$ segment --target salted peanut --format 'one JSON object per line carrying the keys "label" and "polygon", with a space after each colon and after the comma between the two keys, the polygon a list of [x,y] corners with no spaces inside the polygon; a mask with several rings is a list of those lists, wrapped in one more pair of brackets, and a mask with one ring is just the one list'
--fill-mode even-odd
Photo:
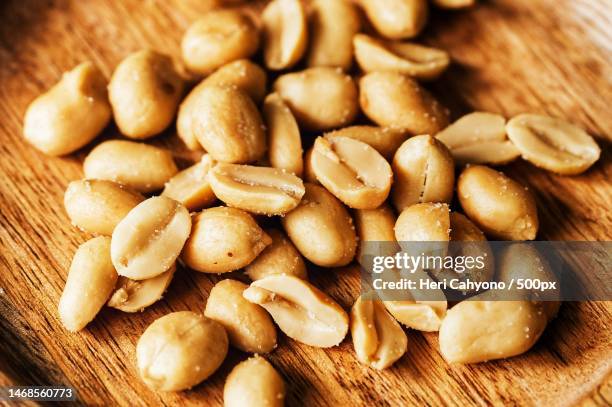
{"label": "salted peanut", "polygon": [[291,241],[280,230],[272,229],[268,229],[264,232],[272,239],[272,243],[264,249],[254,261],[245,267],[245,271],[251,280],[255,281],[271,275],[284,274],[291,275],[308,280],[306,266],[302,257]]}
{"label": "salted peanut", "polygon": [[407,134],[403,131],[395,129],[365,125],[355,125],[336,130],[325,134],[325,137],[334,137],[339,136],[352,138],[363,142],[369,145],[379,152],[384,158],[390,161],[398,148],[408,138]]}
{"label": "salted peanut", "polygon": [[360,296],[351,309],[350,328],[357,359],[362,363],[379,370],[389,367],[399,359],[406,352],[408,340],[406,335],[401,327],[385,308],[380,300],[363,300]]}
{"label": "salted peanut", "polygon": [[294,114],[298,122],[305,130],[316,131],[323,131],[344,126],[351,123],[355,118],[359,109],[357,99],[358,91],[353,79],[339,69],[324,67],[315,67],[299,72],[285,74],[279,77],[274,85],[274,90],[280,94]]}
{"label": "salted peanut", "polygon": [[133,280],[123,276],[119,276],[115,289],[110,298],[107,304],[110,307],[118,309],[122,311],[132,313],[142,311],[147,307],[160,300],[171,282],[177,266],[173,265],[168,270],[157,276],[143,280]]}
{"label": "salted peanut", "polygon": [[257,161],[264,155],[266,148],[265,128],[260,114],[253,100],[242,90],[229,87],[209,86],[197,86],[187,97],[180,107],[177,122],[178,135],[189,145],[195,138],[202,147],[217,161],[235,163],[244,163]]}
{"label": "salted peanut", "polygon": [[470,164],[484,164],[501,165],[512,161],[520,156],[520,152],[506,136],[505,120],[501,115],[484,112],[473,112],[462,117],[437,134],[436,138],[447,146],[458,165]]}
{"label": "salted peanut", "polygon": [[389,194],[393,177],[389,163],[373,148],[367,144],[355,139],[339,136],[319,137],[315,140],[311,161],[312,169],[319,182],[343,202],[350,207],[358,209],[373,209],[379,206],[385,201]]}
{"label": "salted peanut", "polygon": [[167,150],[146,144],[122,140],[108,140],[95,147],[84,160],[83,166],[85,178],[108,180],[123,184],[143,193],[148,193],[163,189],[165,183],[171,179],[178,171],[171,153]]}
{"label": "salted peanut", "polygon": [[561,119],[535,114],[521,114],[510,120],[505,127],[510,139],[521,153],[522,157],[538,167],[563,175],[572,175],[579,174],[585,171],[598,160],[601,154],[600,148],[590,135],[582,129]]}
{"label": "salted peanut", "polygon": [[305,193],[303,181],[296,176],[280,169],[269,167],[260,167],[234,164],[218,163],[209,171],[208,180],[215,195],[229,206],[234,207],[258,214],[275,215],[282,215],[295,208],[299,203]]}
{"label": "salted peanut", "polygon": [[419,34],[424,27],[428,17],[428,5],[426,0],[357,0],[364,10],[367,17],[377,31],[385,37],[393,39],[411,38]]}
{"label": "salted peanut", "polygon": [[107,125],[111,118],[111,109],[108,99],[106,87],[106,79],[100,70],[91,62],[84,62],[64,74],[61,80],[51,88],[31,102],[26,111],[23,124],[23,133],[26,140],[39,150],[48,155],[58,156],[72,153],[92,141]]}
{"label": "salted peanut", "polygon": [[433,4],[438,7],[446,9],[459,9],[471,7],[476,4],[476,0],[432,0]]}
{"label": "salted peanut", "polygon": [[235,87],[247,93],[256,103],[260,103],[264,98],[266,92],[267,76],[265,71],[258,65],[247,59],[242,59],[228,63],[217,70],[201,82],[202,86],[218,86]]}
{"label": "salted peanut", "polygon": [[249,286],[237,280],[227,279],[217,283],[210,292],[204,313],[205,316],[220,323],[226,330],[231,345],[244,352],[257,353],[266,353],[271,351],[276,347],[277,341],[276,329],[269,314],[260,306],[247,301],[242,295],[244,290]]}
{"label": "salted peanut", "polygon": [[187,266],[197,271],[208,273],[224,273],[243,268],[254,260],[273,240],[260,228],[251,215],[242,210],[228,207],[214,207],[202,211],[193,218],[193,230],[182,251],[182,259]]}
{"label": "salted peanut", "polygon": [[267,67],[273,70],[280,70],[289,68],[296,64],[303,55],[306,49],[308,38],[308,29],[305,9],[299,0],[273,0],[266,7],[261,16],[263,26],[264,46],[264,60]]}
{"label": "salted peanut", "polygon": [[264,406],[269,407],[283,407],[286,391],[285,384],[282,378],[272,365],[261,356],[256,355],[240,363],[232,369],[227,378],[225,383],[223,395],[225,407]]}
{"label": "salted peanut", "polygon": [[307,345],[326,348],[338,345],[345,338],[349,324],[349,319],[345,311],[327,295],[306,281],[295,276],[283,275],[273,275],[253,282],[243,293],[244,298],[253,303],[261,305],[268,311],[281,330],[292,339]]}
{"label": "salted peanut", "polygon": [[422,203],[409,206],[401,212],[395,224],[395,236],[398,241],[412,241],[416,242],[423,241],[441,242],[450,240],[450,218],[448,205],[443,203]]}
{"label": "salted peanut", "polygon": [[137,364],[140,377],[148,387],[160,391],[177,391],[189,389],[211,376],[218,368],[226,357],[228,350],[228,338],[224,328],[218,323],[200,314],[189,311],[182,311],[168,314],[154,321],[144,332],[137,343],[136,350]]}
{"label": "salted peanut", "polygon": [[447,311],[447,302],[444,300],[433,300],[429,301],[425,300],[418,301],[412,300],[390,300],[382,302],[387,310],[397,321],[406,326],[413,329],[425,332],[435,332],[439,330]]}
{"label": "salted peanut", "polygon": [[476,165],[466,168],[458,178],[457,189],[460,203],[466,215],[483,231],[492,238],[504,240],[533,240],[537,233],[539,224],[535,199],[528,190],[502,173],[485,166]]}
{"label": "salted peanut", "polygon": [[496,359],[506,358],[524,353],[534,345],[546,327],[547,319],[541,304],[528,301],[516,301],[478,300],[488,296],[484,293],[456,305],[448,311],[440,328],[439,335],[440,351],[445,360],[450,363],[476,363]]}
{"label": "salted peanut", "polygon": [[209,154],[204,154],[199,162],[185,169],[174,176],[167,182],[161,195],[175,200],[181,203],[190,211],[197,210],[210,205],[217,199],[213,192],[208,179],[208,174],[214,164],[214,162]]}
{"label": "salted peanut", "polygon": [[281,221],[286,232],[301,254],[314,264],[324,267],[338,267],[346,265],[354,258],[357,244],[355,232],[351,217],[342,203],[323,187],[306,182],[304,196],[298,207],[284,216]]}
{"label": "salted peanut", "polygon": [[298,125],[291,111],[282,99],[278,93],[272,93],[266,97],[263,107],[263,114],[268,132],[268,158],[271,166],[277,168],[283,169],[299,177],[301,177],[303,171],[302,148],[300,132]]}
{"label": "salted peanut", "polygon": [[379,125],[404,130],[413,134],[435,134],[448,125],[448,112],[433,96],[407,75],[396,72],[372,72],[362,77],[360,81],[360,91],[359,102],[364,113],[372,120]]}
{"label": "salted peanut", "polygon": [[92,320],[107,301],[112,292],[118,277],[111,261],[110,252],[111,238],[101,236],[92,239],[79,246],[72,260],[65,286],[60,299],[58,309],[61,322],[66,329],[72,332],[76,332],[82,329]]}
{"label": "salted peanut", "polygon": [[309,26],[310,42],[308,54],[306,60],[309,67],[321,66],[338,67],[344,70],[349,70],[352,64],[353,54],[352,38],[361,28],[361,20],[354,4],[347,0],[316,0],[310,3]]}
{"label": "salted peanut", "polygon": [[355,57],[360,67],[364,72],[387,71],[393,71],[408,75],[414,78],[422,80],[433,80],[440,76],[446,69],[450,63],[450,55],[445,51],[413,43],[380,40],[364,34],[356,34],[353,39],[353,44],[355,51]]}
{"label": "salted peanut", "polygon": [[310,147],[304,154],[304,158],[303,159],[304,163],[303,180],[306,182],[313,184],[319,184],[319,182],[315,175],[314,170],[312,164],[312,158],[314,147]]}
{"label": "salted peanut", "polygon": [[245,12],[237,9],[211,10],[191,25],[183,36],[181,44],[182,57],[188,69],[196,73],[205,75],[230,62],[251,56],[258,50],[260,38],[258,29]]}
{"label": "salted peanut", "polygon": [[392,166],[394,177],[394,183],[391,195],[394,206],[400,212],[407,207],[417,203],[432,202],[443,202],[448,203],[452,200],[455,177],[453,159],[448,149],[433,137],[428,135],[413,137],[405,141],[396,152],[392,162]]}
{"label": "salted peanut", "polygon": [[136,280],[144,280],[160,275],[172,267],[191,231],[191,220],[188,210],[180,203],[170,198],[158,196],[147,199],[132,209],[117,225],[112,233],[111,256],[114,265],[120,275]]}
{"label": "salted peanut", "polygon": [[171,57],[151,50],[143,50],[131,54],[118,65],[111,78],[108,87],[109,98],[113,111],[113,117],[122,134],[132,139],[147,139],[160,133],[168,127],[174,119],[184,88],[184,81],[176,70]]}
{"label": "salted peanut", "polygon": [[110,236],[118,222],[125,217],[130,210],[145,199],[142,195],[128,187],[111,181],[101,180],[86,180],[73,181],[69,184],[64,196],[64,205],[67,213],[72,223],[79,228],[94,233]]}

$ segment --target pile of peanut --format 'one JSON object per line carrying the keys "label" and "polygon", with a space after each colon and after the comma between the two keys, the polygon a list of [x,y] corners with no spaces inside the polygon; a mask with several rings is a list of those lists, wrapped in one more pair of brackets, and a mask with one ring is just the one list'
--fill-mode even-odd
{"label": "pile of peanut", "polygon": [[[356,298],[350,314],[308,280],[307,261],[319,267],[336,268],[359,260],[360,243],[371,241],[396,242],[398,252],[407,242],[438,241],[534,240],[539,229],[535,198],[526,188],[491,167],[522,157],[538,167],[560,174],[578,174],[598,160],[601,149],[585,131],[560,119],[525,113],[508,120],[494,113],[475,112],[449,124],[449,113],[419,82],[436,79],[451,63],[448,52],[405,41],[421,32],[427,20],[428,4],[425,0],[360,0],[358,5],[346,0],[272,0],[257,21],[240,9],[216,9],[200,17],[185,33],[181,44],[182,62],[190,77],[168,56],[149,49],[129,54],[116,68],[109,82],[95,65],[86,61],[64,75],[60,82],[31,103],[24,118],[24,138],[47,155],[67,155],[92,142],[113,119],[125,139],[104,141],[93,148],[84,161],[84,179],[71,182],[65,194],[65,207],[72,224],[97,236],[77,248],[59,304],[60,322],[70,331],[80,331],[107,305],[126,312],[139,312],[160,299],[170,284],[178,262],[197,272],[220,274],[243,269],[252,284],[224,278],[211,290],[203,312],[175,312],[158,319],[143,332],[136,349],[138,370],[143,381],[154,390],[171,391],[187,390],[208,378],[223,362],[230,346],[259,356],[277,347],[277,328],[293,340],[315,347],[333,347],[342,342],[350,329],[357,360],[376,369],[387,369],[407,351],[407,335],[400,324],[415,330],[439,332],[440,352],[448,362],[471,363],[523,354],[535,343],[559,307],[559,302],[496,301],[484,295],[449,307],[442,291],[438,301],[387,301]],[[227,377],[224,394],[225,405],[282,405],[286,389],[282,378],[262,355],[240,363]],[[551,276],[547,262],[530,246],[516,245],[478,278],[507,280],[515,273],[531,272]],[[175,125],[180,138],[189,149],[202,151],[201,160],[180,172],[170,151],[143,142]],[[471,6],[471,0],[434,0],[435,5],[449,8]],[[278,217],[282,227],[263,229],[259,215]],[[266,70],[250,60],[261,49]],[[269,89],[267,82],[270,71],[282,71]],[[456,189],[460,208],[449,207]],[[360,9],[371,27],[366,35]],[[361,72],[350,76],[354,59]],[[307,66],[301,71],[289,71],[299,64]]]}

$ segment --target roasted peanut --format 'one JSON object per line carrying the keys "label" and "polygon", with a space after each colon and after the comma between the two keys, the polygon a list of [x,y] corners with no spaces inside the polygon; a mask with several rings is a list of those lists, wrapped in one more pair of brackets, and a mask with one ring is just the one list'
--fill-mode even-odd
{"label": "roasted peanut", "polygon": [[219,86],[234,87],[243,91],[249,95],[257,104],[262,102],[266,93],[267,79],[266,72],[258,65],[247,59],[241,59],[227,64],[221,67],[201,82],[201,86]]}
{"label": "roasted peanut", "polygon": [[304,196],[298,207],[284,216],[281,220],[284,228],[291,240],[296,246],[302,255],[315,264],[325,267],[337,267],[346,265],[354,258],[357,244],[355,231],[352,223],[352,219],[344,206],[334,196],[321,186],[306,183]]}
{"label": "roasted peanut", "polygon": [[360,95],[359,99],[362,110],[373,121],[381,126],[405,130],[415,135],[420,134],[435,134],[448,125],[448,112],[430,93],[420,87],[418,83],[407,75],[395,72],[371,72],[360,79]]}
{"label": "roasted peanut", "polygon": [[199,314],[188,311],[181,311],[168,314],[154,321],[145,331],[139,339],[136,349],[137,364],[141,378],[150,388],[161,391],[177,391],[189,389],[198,384],[214,373],[224,360],[228,350],[228,339],[224,328],[218,323]]}
{"label": "roasted peanut", "polygon": [[268,313],[261,307],[246,300],[242,295],[244,290],[248,288],[247,284],[235,280],[227,279],[217,283],[210,292],[204,313],[205,316],[220,323],[226,330],[231,345],[244,352],[259,353],[266,353],[272,351],[276,346],[276,329]]}
{"label": "roasted peanut", "polygon": [[59,302],[59,315],[63,326],[71,332],[75,332],[81,330],[92,320],[107,301],[112,292],[118,277],[111,261],[110,251],[111,241],[110,237],[96,237],[80,245],[73,258],[64,289]]}
{"label": "roasted peanut", "polygon": [[239,209],[224,207],[216,207],[203,210],[193,218],[193,230],[183,249],[182,258],[186,265],[197,271],[208,273],[223,273],[239,269],[251,263],[273,240],[259,227],[251,215]]}
{"label": "roasted peanut", "polygon": [[383,301],[384,306],[397,321],[406,326],[413,329],[426,332],[435,332],[439,330],[447,311],[447,302],[442,299],[445,296],[441,290],[437,293],[429,293],[426,295],[430,298],[438,296],[442,300],[393,300]]}
{"label": "roasted peanut", "polygon": [[105,77],[97,67],[90,62],[84,62],[63,75],[61,80],[51,88],[31,102],[27,109],[24,117],[23,132],[25,139],[43,153],[56,156],[72,153],[92,141],[107,125],[111,118],[111,107],[108,100]]}
{"label": "roasted peanut", "polygon": [[520,152],[506,136],[505,120],[501,115],[484,112],[473,112],[461,118],[436,134],[436,138],[447,146],[459,166],[467,163],[500,165],[512,161],[520,156]]}
{"label": "roasted peanut", "polygon": [[414,37],[419,34],[424,27],[428,17],[428,7],[427,0],[357,0],[364,10],[369,20],[377,31],[384,36],[393,39],[409,38]]}
{"label": "roasted peanut", "polygon": [[352,38],[361,29],[361,19],[354,5],[349,0],[316,0],[310,3],[311,8],[309,19],[309,25],[310,43],[307,58],[308,67],[323,66],[337,67],[347,70],[351,68],[353,56]]}
{"label": "roasted peanut", "polygon": [[364,34],[357,34],[353,39],[356,60],[362,70],[366,72],[385,71],[393,71],[408,75],[414,78],[422,80],[433,80],[440,76],[446,69],[450,63],[450,57],[448,53],[442,50],[421,45],[414,43],[379,40]]}
{"label": "roasted peanut", "polygon": [[356,125],[347,127],[327,133],[324,137],[334,137],[339,136],[352,138],[363,142],[369,145],[379,152],[384,158],[390,161],[401,144],[406,140],[407,136],[404,131],[388,128],[364,125]]}
{"label": "roasted peanut", "polygon": [[455,177],[454,172],[454,162],[448,149],[440,142],[428,135],[413,137],[405,141],[396,152],[392,164],[394,179],[393,191],[391,195],[395,208],[400,212],[407,207],[417,203],[432,202],[443,202],[448,203],[452,200]]}
{"label": "roasted peanut", "polygon": [[308,39],[308,30],[306,17],[306,13],[303,6],[299,0],[273,0],[266,7],[261,16],[263,25],[264,43],[264,58],[266,66],[270,69],[275,70],[280,70],[289,68],[296,64],[305,52]]}
{"label": "roasted peanut", "polygon": [[449,241],[450,237],[450,218],[448,205],[443,203],[420,203],[408,207],[401,212],[395,224],[395,234],[397,241],[428,242],[442,242]]}
{"label": "roasted peanut", "polygon": [[125,217],[130,210],[145,199],[142,195],[123,185],[111,181],[101,180],[77,180],[69,184],[64,196],[64,205],[71,222],[77,227],[90,232],[110,236],[118,222]]}
{"label": "roasted peanut", "polygon": [[[396,242],[394,229],[396,221],[396,216],[388,205],[384,204],[379,207],[374,209],[362,209],[354,211],[355,222],[357,229],[358,236],[361,247],[367,242],[376,243],[381,245],[380,251],[385,250],[385,254],[392,255],[399,251],[399,246]],[[360,254],[364,254],[362,248],[360,248]],[[380,255],[384,255],[381,251]]]}
{"label": "roasted peanut", "polygon": [[157,135],[167,128],[174,119],[184,88],[184,81],[177,72],[172,60],[169,56],[150,50],[144,50],[131,54],[120,63],[115,70],[108,85],[109,98],[113,111],[114,119],[121,133],[130,138],[137,139],[145,139]]}
{"label": "roasted peanut", "polygon": [[351,310],[350,328],[357,359],[362,363],[379,370],[385,369],[397,361],[407,351],[407,337],[402,328],[387,311],[380,300],[365,300],[359,297],[356,301]]}
{"label": "roasted peanut", "polygon": [[270,363],[260,356],[257,355],[238,364],[229,374],[225,383],[223,395],[225,407],[243,407],[247,406],[256,407],[283,407],[286,390],[284,382],[282,378]]}
{"label": "roasted peanut", "polygon": [[273,275],[253,282],[242,294],[249,301],[262,306],[269,312],[276,323],[285,334],[295,340],[311,346],[322,347],[330,347],[338,345],[344,338],[348,330],[349,320],[345,311],[327,295],[303,279],[287,275]]}
{"label": "roasted peanut", "polygon": [[580,128],[560,119],[534,114],[523,114],[515,117],[507,123],[506,128],[509,137],[520,152],[522,157],[538,167],[563,175],[575,175],[585,171],[598,160],[601,154],[600,148],[590,135]]}
{"label": "roasted peanut", "polygon": [[272,239],[272,243],[264,249],[254,261],[245,267],[245,272],[253,281],[261,279],[270,275],[283,274],[292,275],[304,279],[308,278],[305,264],[303,258],[290,240],[281,231],[274,229],[269,229],[264,232]]}
{"label": "roasted peanut", "polygon": [[272,167],[283,169],[299,177],[302,175],[303,167],[302,153],[303,153],[299,128],[295,118],[289,109],[278,93],[272,93],[265,98],[263,109],[263,113],[268,131],[268,141],[269,145],[268,158]]}
{"label": "roasted peanut", "polygon": [[211,205],[216,199],[208,180],[208,174],[214,163],[209,154],[204,154],[199,162],[192,166],[178,173],[167,182],[161,195],[175,200],[183,204],[188,210],[193,211]]}
{"label": "roasted peanut", "polygon": [[528,190],[502,173],[484,166],[477,165],[468,167],[463,171],[458,180],[457,189],[460,203],[465,213],[480,229],[493,238],[505,240],[534,240],[538,230],[538,219],[536,203],[534,198]]}
{"label": "roasted peanut", "polygon": [[149,193],[162,189],[165,183],[173,177],[178,171],[170,152],[164,149],[145,144],[121,140],[108,140],[95,147],[85,159],[83,166],[85,178],[108,180],[123,184],[140,192]]}
{"label": "roasted peanut", "polygon": [[120,275],[136,280],[142,280],[154,277],[168,270],[175,262],[181,250],[191,231],[191,221],[188,210],[178,202],[166,197],[153,197],[144,201],[132,209],[117,225],[113,231],[111,247],[111,257],[114,265]]}
{"label": "roasted peanut", "polygon": [[339,69],[324,67],[308,68],[304,71],[285,74],[279,77],[274,85],[275,91],[279,93],[291,109],[298,122],[305,130],[316,131],[322,131],[344,126],[350,124],[355,118],[359,109],[357,99],[358,91],[353,79]]}
{"label": "roasted peanut", "polygon": [[263,122],[257,107],[251,98],[244,92],[238,89],[215,86],[197,86],[187,97],[180,107],[177,122],[177,128],[179,136],[191,148],[196,147],[195,139],[216,161],[236,163],[244,163],[256,161],[264,155],[266,148],[266,142]]}
{"label": "roasted peanut", "polygon": [[184,35],[181,44],[182,56],[187,68],[196,73],[205,75],[232,61],[244,58],[248,58],[256,52],[259,46],[260,38],[258,30],[254,23],[243,11],[232,9],[210,11],[191,25]]}
{"label": "roasted peanut", "polygon": [[162,298],[164,293],[171,282],[177,266],[173,265],[168,270],[157,276],[143,280],[133,280],[123,276],[119,276],[115,289],[110,298],[107,305],[125,312],[131,313],[140,311]]}

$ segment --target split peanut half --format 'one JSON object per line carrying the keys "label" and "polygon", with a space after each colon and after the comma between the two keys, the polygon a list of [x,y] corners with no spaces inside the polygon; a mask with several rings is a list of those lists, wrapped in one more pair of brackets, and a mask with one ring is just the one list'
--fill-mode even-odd
{"label": "split peanut half", "polygon": [[167,182],[161,195],[175,200],[181,203],[190,211],[197,210],[212,205],[216,199],[208,180],[208,174],[214,163],[214,161],[209,154],[204,154],[199,162],[185,169],[174,176]]}
{"label": "split peanut half", "polygon": [[110,298],[107,305],[125,312],[132,313],[142,311],[146,308],[162,298],[164,293],[171,282],[177,266],[173,265],[168,270],[157,276],[143,280],[133,280],[123,276],[119,276],[115,289]]}
{"label": "split peanut half", "polygon": [[272,93],[266,97],[263,107],[263,114],[268,132],[268,158],[272,167],[283,169],[301,178],[303,170],[303,164],[302,155],[303,153],[299,127],[290,109],[282,99],[278,93]]}

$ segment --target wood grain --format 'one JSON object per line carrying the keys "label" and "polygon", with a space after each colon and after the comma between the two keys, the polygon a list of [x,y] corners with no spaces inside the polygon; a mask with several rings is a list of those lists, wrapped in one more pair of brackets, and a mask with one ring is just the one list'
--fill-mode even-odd
{"label": "wood grain", "polygon": [[[66,158],[49,158],[38,153],[21,138],[21,120],[29,101],[57,81],[62,73],[87,58],[96,62],[108,76],[126,54],[147,46],[177,56],[179,40],[189,23],[216,3],[209,0],[5,0],[0,3],[0,267],[0,384],[59,384],[75,386],[81,403],[93,405],[221,405],[224,379],[229,370],[247,355],[232,350],[225,364],[204,384],[180,394],[157,394],[148,390],[136,376],[134,350],[138,337],[151,322],[170,311],[203,309],[207,294],[217,278],[180,268],[165,298],[141,314],[129,315],[107,308],[80,334],[69,334],[60,326],[56,309],[73,252],[88,236],[70,225],[62,207],[63,193],[68,182],[82,177],[81,161],[90,147]],[[603,158],[587,173],[574,177],[556,176],[519,161],[503,169],[536,193],[542,221],[540,240],[612,240],[612,202],[610,146],[612,134],[609,105],[612,100],[612,11],[607,0],[485,0],[476,9],[460,12],[434,12],[421,41],[449,50],[456,63],[431,89],[450,108],[454,117],[475,109],[502,113],[508,117],[521,112],[540,112],[564,117],[594,133],[604,150]],[[349,339],[329,350],[311,348],[282,337],[278,349],[268,357],[289,383],[288,403],[292,405],[568,405],[603,405],[612,403],[609,374],[612,370],[612,308],[610,302],[567,303],[531,352],[509,360],[469,366],[448,366],[437,353],[437,335],[409,332],[409,351],[395,367],[379,373],[356,362]],[[353,268],[336,271],[312,270],[313,280],[348,309],[359,292],[359,277]],[[155,142],[178,146],[172,129]],[[192,155],[180,148],[175,153],[180,162],[188,162]],[[117,136],[117,130],[111,125],[103,137]]]}

